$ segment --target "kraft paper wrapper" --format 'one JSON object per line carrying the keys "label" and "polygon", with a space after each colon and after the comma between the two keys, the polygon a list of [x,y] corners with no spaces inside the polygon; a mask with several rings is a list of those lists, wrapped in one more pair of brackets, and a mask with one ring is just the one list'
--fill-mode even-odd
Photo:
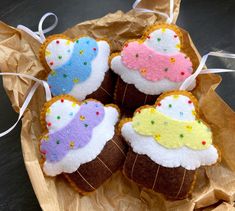
{"label": "kraft paper wrapper", "polygon": [[[42,87],[37,91],[24,115],[22,122],[21,142],[24,160],[30,179],[36,195],[43,210],[53,211],[62,210],[113,210],[124,211],[153,210],[191,210],[195,209],[202,210],[230,210],[234,208],[233,204],[235,193],[235,114],[227,104],[218,96],[214,90],[220,84],[220,77],[215,75],[204,75],[199,77],[199,83],[197,88],[193,93],[198,97],[200,104],[201,115],[205,121],[210,124],[214,133],[214,142],[221,151],[222,159],[221,163],[213,166],[199,169],[196,184],[192,196],[188,199],[177,201],[167,201],[162,195],[140,188],[123,177],[120,171],[118,172],[100,188],[95,192],[87,196],[81,196],[72,189],[63,178],[59,177],[53,178],[45,176],[42,171],[40,164],[40,156],[38,148],[38,138],[42,132],[39,121],[39,117],[40,111],[45,100],[45,95]],[[123,42],[128,39],[140,37],[145,27],[162,20],[159,16],[149,13],[145,14],[132,11],[125,13],[118,11],[115,13],[109,14],[102,18],[81,23],[67,30],[65,34],[72,38],[82,34],[88,34],[96,38],[107,37],[111,42],[113,51],[119,50]],[[3,23],[0,23],[0,68],[2,72],[15,72],[29,74],[41,78],[45,78],[45,71],[40,63],[38,59],[38,52],[40,44],[30,36]],[[3,76],[4,87],[11,101],[13,108],[18,112],[28,92],[32,86],[33,82],[27,79],[11,76]],[[140,6],[150,9],[156,10],[167,11],[169,7],[168,0],[148,1],[141,1]],[[175,0],[175,19],[176,21],[179,9],[180,0]]]}

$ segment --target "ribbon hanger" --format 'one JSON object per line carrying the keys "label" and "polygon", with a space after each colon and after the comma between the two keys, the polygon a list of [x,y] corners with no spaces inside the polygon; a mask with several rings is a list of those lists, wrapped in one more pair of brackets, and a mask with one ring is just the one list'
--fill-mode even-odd
{"label": "ribbon hanger", "polygon": [[158,11],[151,10],[143,8],[140,8],[136,6],[141,2],[141,0],[137,0],[133,3],[132,8],[135,10],[139,12],[148,13],[154,13],[162,16],[166,18],[166,22],[169,24],[171,24],[173,22],[174,16],[174,0],[170,0],[170,8],[169,15],[165,13]]}
{"label": "ribbon hanger", "polygon": [[4,136],[13,130],[16,126],[20,120],[29,104],[35,92],[39,86],[39,85],[43,85],[45,92],[46,96],[46,100],[49,101],[51,98],[51,92],[48,84],[46,81],[38,79],[32,76],[24,74],[18,73],[13,73],[3,72],[5,73],[0,73],[0,75],[17,76],[23,77],[36,81],[36,82],[32,87],[29,92],[22,106],[19,111],[19,115],[17,121],[8,129],[1,133],[0,132],[0,137],[2,137]]}
{"label": "ribbon hanger", "polygon": [[[41,43],[43,43],[45,40],[46,39],[44,34],[49,32],[51,31],[57,26],[58,22],[58,18],[54,13],[48,12],[49,13],[45,13],[40,20],[38,26],[38,31],[35,32],[30,29],[27,27],[23,25],[18,25],[17,28],[22,30],[27,33],[33,37]],[[50,16],[53,16],[55,19],[54,23],[52,25],[45,29],[42,29],[44,21]]]}
{"label": "ribbon hanger", "polygon": [[209,56],[212,56],[224,58],[228,58],[235,59],[235,54],[232,54],[220,52],[211,52],[203,56],[198,67],[194,73],[185,80],[182,84],[179,89],[182,90],[187,90],[192,84],[199,74],[205,74],[216,73],[231,72],[235,72],[235,70],[229,69],[203,69]]}

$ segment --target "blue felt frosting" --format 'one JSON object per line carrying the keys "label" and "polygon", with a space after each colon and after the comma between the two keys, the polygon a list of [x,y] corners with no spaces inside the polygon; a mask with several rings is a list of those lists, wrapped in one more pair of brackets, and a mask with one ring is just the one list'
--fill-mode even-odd
{"label": "blue felt frosting", "polygon": [[73,51],[69,60],[64,64],[55,68],[48,77],[48,82],[51,88],[51,93],[55,96],[68,93],[73,89],[74,85],[81,83],[88,79],[90,75],[92,70],[91,63],[97,55],[98,53],[98,46],[96,40],[93,39],[88,37],[82,37],[75,41]]}

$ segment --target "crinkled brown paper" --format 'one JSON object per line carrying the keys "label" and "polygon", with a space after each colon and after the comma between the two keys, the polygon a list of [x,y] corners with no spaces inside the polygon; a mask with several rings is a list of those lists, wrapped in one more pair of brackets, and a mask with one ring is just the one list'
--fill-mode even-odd
{"label": "crinkled brown paper", "polygon": [[[231,108],[216,94],[214,90],[220,83],[220,77],[215,75],[204,75],[200,77],[200,81],[198,86],[194,93],[199,99],[201,112],[201,116],[210,124],[214,133],[214,143],[219,147],[222,157],[221,163],[207,168],[201,168],[198,172],[198,177],[194,191],[189,199],[177,201],[167,201],[162,195],[146,190],[142,190],[134,184],[131,183],[122,176],[121,172],[116,173],[114,176],[95,192],[87,196],[81,196],[77,193],[60,177],[51,178],[44,175],[40,166],[40,157],[38,147],[38,138],[41,134],[41,128],[39,122],[39,116],[40,110],[45,100],[45,95],[42,87],[37,91],[29,107],[25,113],[22,122],[21,141],[24,160],[31,182],[42,209],[47,211],[68,210],[84,210],[88,211],[97,210],[116,210],[120,211],[157,210],[191,210],[196,209],[213,210],[234,210],[235,183],[235,115]],[[125,13],[118,11],[116,13],[110,14],[98,19],[81,23],[67,30],[65,34],[72,38],[82,34],[87,34],[97,38],[106,37],[111,41],[113,51],[119,50],[122,43],[128,39],[140,37],[145,27],[155,23],[162,19],[158,16],[150,13],[145,14],[132,11]],[[29,74],[41,78],[45,77],[45,72],[38,59],[38,51],[40,44],[28,35],[3,23],[0,23],[0,68],[2,72],[15,72]],[[11,76],[4,76],[4,86],[14,109],[18,112],[33,82],[27,79]],[[165,12],[169,9],[168,0],[143,0],[140,4],[141,7]],[[180,0],[175,0],[175,19],[176,21],[179,9]]]}

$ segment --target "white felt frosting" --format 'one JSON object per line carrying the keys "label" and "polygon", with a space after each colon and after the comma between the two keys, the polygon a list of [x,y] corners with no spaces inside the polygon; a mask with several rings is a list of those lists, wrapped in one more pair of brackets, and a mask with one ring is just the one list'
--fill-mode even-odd
{"label": "white felt frosting", "polygon": [[59,100],[55,102],[47,109],[46,113],[46,117],[47,127],[50,132],[53,133],[59,130],[67,125],[74,117],[78,111],[80,107],[79,105],[75,103],[68,100],[64,99],[62,103],[61,100]]}
{"label": "white felt frosting", "polygon": [[92,62],[92,72],[88,79],[83,82],[79,83],[73,87],[69,94],[80,100],[84,100],[86,97],[88,95],[95,91],[99,88],[101,84],[104,79],[105,74],[108,70],[109,68],[108,61],[110,53],[110,49],[109,44],[105,41],[99,41],[97,42],[98,46],[98,54],[94,60]]}
{"label": "white felt frosting", "polygon": [[107,142],[113,138],[115,131],[115,124],[117,123],[119,114],[118,113],[117,109],[116,109],[112,107],[104,107],[105,113],[104,118],[100,124],[93,129],[91,139],[89,143],[83,147],[75,150],[71,150],[67,153],[63,159],[55,163],[52,163],[45,161],[43,168],[44,172],[48,175],[51,176],[55,176],[63,172],[67,173],[71,173],[76,171],[79,167],[80,165],[91,161],[95,159],[101,152]]}
{"label": "white felt frosting", "polygon": [[173,118],[171,119],[186,121],[194,121],[196,118],[194,114],[195,114],[195,108],[193,102],[187,96],[183,95],[170,95],[172,96],[167,96],[160,101],[160,103],[161,105],[156,107],[157,110],[162,113],[169,117]]}
{"label": "white felt frosting", "polygon": [[158,52],[166,54],[171,54],[176,53],[180,51],[180,40],[176,33],[172,30],[168,29],[160,29],[153,31],[149,36],[149,38],[144,41],[144,44]]}
{"label": "white felt frosting", "polygon": [[[183,82],[173,82],[167,79],[164,79],[159,81],[153,82],[155,81],[150,81],[141,76],[140,72],[138,71],[131,70],[124,66],[122,62],[121,56],[117,56],[112,59],[111,64],[111,69],[120,76],[122,80],[128,84],[132,84],[141,92],[151,95],[158,95],[162,93],[162,92],[174,90],[179,89],[179,88],[182,83]],[[196,85],[195,80],[190,87],[189,86],[188,90],[192,90],[195,86]]]}
{"label": "white felt frosting", "polygon": [[153,137],[149,136],[144,136],[137,133],[135,131],[132,127],[132,123],[128,122],[123,125],[121,132],[126,141],[128,141],[132,148],[134,152],[138,154],[147,155],[151,160],[160,165],[171,168],[176,167],[182,166],[188,170],[194,170],[199,167],[205,165],[210,165],[216,163],[218,159],[218,153],[215,147],[212,145],[208,148],[204,150],[195,150],[184,147],[177,149],[168,149],[162,146],[155,141]]}
{"label": "white felt frosting", "polygon": [[[74,42],[70,41],[66,39],[57,39],[52,41],[47,45],[46,52],[45,50],[46,57],[45,57],[48,64],[50,64],[50,68],[53,69],[54,69],[66,63],[70,58],[72,54],[74,46]],[[52,52],[54,53],[51,53]]]}

